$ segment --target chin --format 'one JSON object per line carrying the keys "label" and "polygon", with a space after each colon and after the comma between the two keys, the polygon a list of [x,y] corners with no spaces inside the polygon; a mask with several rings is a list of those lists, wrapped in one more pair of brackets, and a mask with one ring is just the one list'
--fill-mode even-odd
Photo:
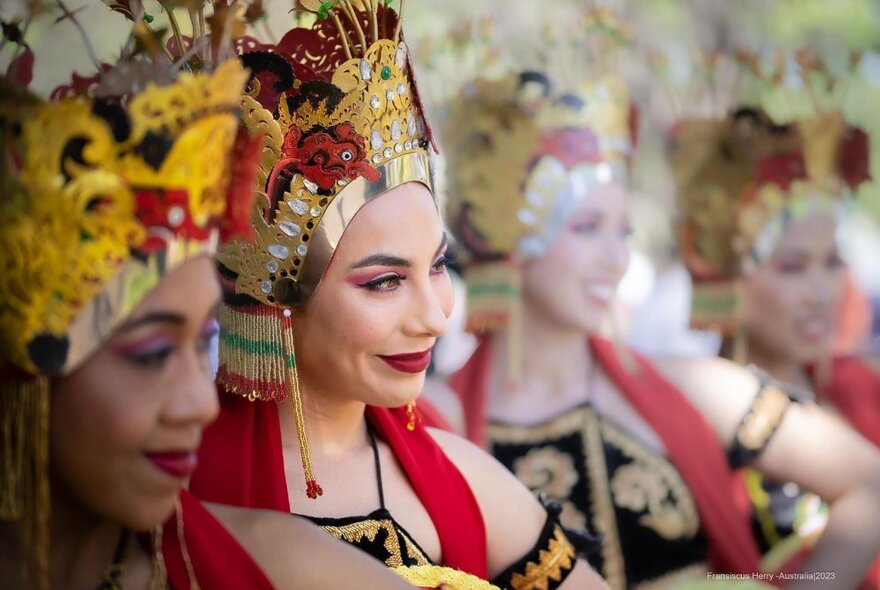
{"label": "chin", "polygon": [[385,408],[395,408],[403,406],[416,400],[423,390],[425,381],[425,373],[408,375],[403,378],[406,382],[389,383],[389,380],[383,379],[384,383],[382,388],[370,400],[366,400],[369,405]]}
{"label": "chin", "polygon": [[126,510],[125,514],[113,519],[135,532],[149,532],[162,525],[174,515],[177,502],[178,493],[161,498],[142,498],[133,499],[129,504],[132,510]]}
{"label": "chin", "polygon": [[814,345],[802,346],[797,349],[792,356],[798,364],[805,365],[818,363],[826,357],[830,357],[830,345],[825,343]]}
{"label": "chin", "polygon": [[584,337],[600,334],[603,322],[601,318],[590,315],[591,316],[572,317],[565,323],[566,327],[570,330],[583,332]]}

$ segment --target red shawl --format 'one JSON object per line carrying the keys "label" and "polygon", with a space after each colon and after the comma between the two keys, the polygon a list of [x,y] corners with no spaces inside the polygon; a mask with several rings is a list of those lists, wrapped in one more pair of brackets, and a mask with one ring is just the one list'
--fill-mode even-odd
{"label": "red shawl", "polygon": [[[243,588],[254,590],[271,590],[273,586],[250,556],[197,499],[186,491],[182,491],[180,497],[185,543],[195,576],[200,587],[215,590],[239,590]],[[163,530],[162,549],[170,588],[183,590],[191,588],[189,577],[178,538],[177,519],[173,516],[165,525]]]}
{"label": "red shawl", "polygon": [[[271,509],[290,512],[283,461],[277,404],[272,402],[251,402],[242,397],[221,391],[220,395],[222,408],[220,418],[205,431],[199,455],[200,462],[191,484],[191,491],[202,499],[235,505]],[[486,534],[480,509],[465,479],[420,423],[413,432],[406,429],[407,417],[404,408],[392,410],[368,407],[366,415],[380,437],[389,445],[436,528],[441,544],[444,565],[467,572],[484,579],[487,575]]]}
{"label": "red shawl", "polygon": [[[628,369],[621,363],[614,345],[608,341],[592,337],[590,344],[595,359],[629,402],[652,427],[663,443],[670,460],[678,469],[693,494],[699,511],[703,529],[710,543],[710,558],[715,570],[732,573],[750,573],[760,571],[760,555],[750,530],[746,512],[737,509],[739,499],[734,495],[736,477],[729,467],[722,448],[715,435],[702,416],[679,391],[661,376],[646,359],[632,352],[639,365],[637,370]],[[449,383],[461,397],[469,423],[467,432],[475,443],[485,444],[485,405],[487,397],[488,374],[491,366],[491,345],[486,338],[469,362]]]}
{"label": "red shawl", "polygon": [[822,389],[821,396],[830,401],[839,412],[844,415],[857,431],[880,449],[880,376],[870,367],[858,359],[850,357],[833,359],[831,378]]}
{"label": "red shawl", "polygon": [[[880,376],[870,367],[858,359],[849,356],[833,359],[831,377],[822,389],[821,396],[830,401],[860,434],[880,448]],[[880,588],[880,558],[871,567],[865,578],[859,586],[859,590],[875,590]]]}

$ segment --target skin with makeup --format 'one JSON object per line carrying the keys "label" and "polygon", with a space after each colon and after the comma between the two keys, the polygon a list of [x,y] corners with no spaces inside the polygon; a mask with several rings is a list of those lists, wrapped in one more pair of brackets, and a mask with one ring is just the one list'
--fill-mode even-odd
{"label": "skin with makeup", "polygon": [[[376,482],[377,474],[367,430],[365,406],[398,407],[414,400],[422,389],[433,346],[443,332],[452,308],[453,290],[446,266],[447,237],[430,192],[422,184],[408,183],[392,189],[363,207],[348,227],[319,286],[307,304],[294,310],[297,361],[314,468],[327,492],[315,501],[300,502],[302,475],[297,435],[292,421],[281,419],[284,464],[293,510],[309,516],[329,518],[371,513],[380,503]],[[488,570],[490,579],[531,550],[546,519],[546,513],[526,488],[487,454],[466,441],[443,431],[428,430],[469,484],[482,512],[488,538]],[[385,502],[400,524],[436,564],[442,561],[438,532],[387,444],[378,440],[378,451]],[[603,587],[602,580],[580,560],[561,588]],[[289,408],[278,413],[287,418]]]}
{"label": "skin with makeup", "polygon": [[[806,369],[828,358],[846,278],[846,267],[841,257],[837,240],[837,223],[831,213],[816,211],[808,215],[787,221],[770,256],[762,260],[752,257],[745,263],[743,298],[744,304],[743,323],[747,339],[748,361],[762,368],[776,378],[809,391],[815,389],[815,382]],[[877,360],[863,357],[862,361],[877,370]],[[833,402],[822,398],[820,402],[833,410]]]}
{"label": "skin with makeup", "polygon": [[[597,413],[604,428],[620,431],[656,457],[665,454],[664,446],[654,427],[644,419],[607,374],[588,344],[588,337],[599,332],[629,261],[627,238],[630,231],[626,187],[615,181],[588,190],[542,257],[524,262],[521,340],[529,354],[522,364],[519,388],[510,389],[508,355],[495,354],[489,375],[487,415],[491,448],[493,443],[493,423],[507,440],[528,440],[524,434],[512,439],[517,429],[536,431],[586,403]],[[787,409],[775,434],[751,465],[776,481],[791,481],[821,496],[831,505],[827,527],[802,571],[835,571],[839,587],[853,587],[880,545],[877,535],[878,517],[872,507],[880,497],[880,455],[861,438],[817,406],[793,404]],[[810,339],[828,331],[841,270],[827,219],[809,219],[786,236],[769,264],[756,270],[749,278],[750,319],[767,337],[765,350],[783,350],[797,343],[800,364],[821,347]],[[662,376],[680,391],[711,428],[719,445],[728,451],[760,385],[755,375],[731,362],[716,358],[655,358],[649,360]],[[533,471],[521,464],[520,473],[532,487],[551,489],[554,474],[551,461],[546,472]],[[808,268],[801,279],[784,274],[792,258]],[[505,350],[510,333],[504,329],[493,335],[495,350]],[[827,581],[793,580],[787,587],[824,587]],[[639,555],[623,555],[627,561],[639,560]],[[786,281],[786,289],[779,289],[779,280]]]}
{"label": "skin with makeup", "polygon": [[[179,494],[197,464],[196,452],[203,428],[215,418],[219,407],[207,356],[208,342],[216,335],[219,292],[212,260],[206,257],[187,262],[165,277],[96,353],[76,371],[53,382],[51,395],[50,450],[52,509],[50,519],[50,583],[53,588],[94,589],[112,561],[123,529],[147,534],[174,514]],[[276,588],[406,588],[411,587],[379,565],[333,539],[305,521],[269,512],[208,505],[209,510],[236,537]],[[123,588],[148,588],[153,577],[154,559],[150,545],[132,534],[125,543],[121,582]],[[0,528],[0,570],[5,588],[23,588],[15,527],[4,523]],[[345,560],[346,568],[327,568],[329,561]],[[289,550],[308,546],[308,551]]]}

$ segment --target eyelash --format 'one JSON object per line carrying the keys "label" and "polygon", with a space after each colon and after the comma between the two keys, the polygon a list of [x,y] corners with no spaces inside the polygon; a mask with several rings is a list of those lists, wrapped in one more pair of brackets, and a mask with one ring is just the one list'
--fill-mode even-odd
{"label": "eyelash", "polygon": [[454,256],[449,253],[445,253],[433,264],[432,269],[432,274],[440,274],[446,271],[450,263],[454,262]]}
{"label": "eyelash", "polygon": [[[371,292],[390,292],[396,290],[402,281],[406,280],[406,277],[398,274],[394,274],[390,275],[385,275],[360,285]],[[382,286],[387,284],[391,284],[391,286]]]}
{"label": "eyelash", "polygon": [[[392,292],[398,288],[403,281],[407,280],[407,277],[399,274],[392,274],[382,276],[362,284],[360,286],[372,292]],[[444,273],[452,259],[451,255],[444,254],[432,265],[431,274],[436,275]]]}
{"label": "eyelash", "polygon": [[[599,229],[599,222],[585,222],[577,224],[571,226],[571,230],[576,233],[585,234],[591,234],[595,232]],[[633,233],[633,228],[628,224],[620,229],[621,235],[626,238],[630,237]]]}
{"label": "eyelash", "polygon": [[[129,359],[136,364],[151,369],[161,369],[174,351],[174,346],[162,346],[164,347],[142,354],[129,356]],[[205,331],[200,334],[196,342],[196,351],[203,355],[208,353],[210,349],[210,343],[219,333],[219,329],[215,326],[210,329]]]}

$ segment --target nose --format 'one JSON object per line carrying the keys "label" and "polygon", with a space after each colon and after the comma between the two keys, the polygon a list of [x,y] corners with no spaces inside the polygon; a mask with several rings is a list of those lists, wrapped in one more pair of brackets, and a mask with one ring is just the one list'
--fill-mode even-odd
{"label": "nose", "polygon": [[625,238],[616,232],[607,231],[601,244],[602,254],[599,258],[603,270],[607,275],[621,278],[627,270],[630,259],[630,253],[628,244]]}
{"label": "nose", "polygon": [[415,336],[427,336],[435,338],[445,333],[447,320],[452,311],[453,301],[453,295],[451,281],[448,276],[432,280],[427,280],[414,291],[411,309],[404,328],[408,335]]}
{"label": "nose", "polygon": [[805,297],[809,303],[823,306],[834,305],[842,292],[843,282],[843,275],[837,270],[819,269],[815,269],[810,274],[808,287]]}
{"label": "nose", "polygon": [[208,356],[194,350],[186,355],[186,360],[181,363],[181,370],[176,379],[163,413],[164,420],[169,424],[182,425],[196,425],[200,427],[205,427],[216,419],[219,413],[219,402],[213,379],[213,373]]}

